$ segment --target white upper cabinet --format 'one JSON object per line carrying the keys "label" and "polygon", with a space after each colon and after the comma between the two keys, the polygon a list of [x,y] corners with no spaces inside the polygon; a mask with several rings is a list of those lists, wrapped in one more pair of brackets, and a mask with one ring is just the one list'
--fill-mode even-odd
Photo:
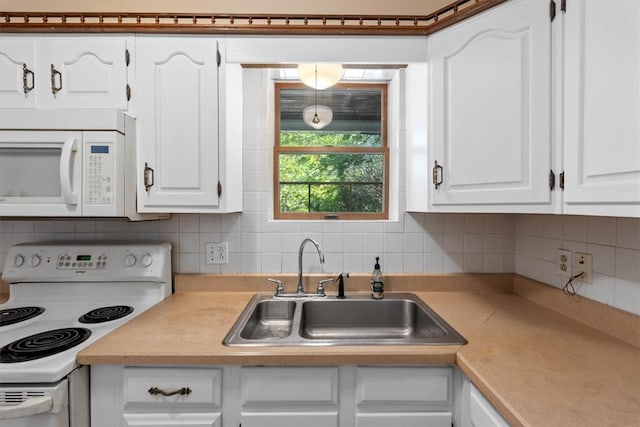
{"label": "white upper cabinet", "polygon": [[[36,66],[36,37],[10,37],[3,34],[0,38],[0,108],[36,108],[35,80]],[[38,90],[45,90],[46,81],[39,77],[38,82]],[[39,88],[42,80],[43,89]]]}
{"label": "white upper cabinet", "polygon": [[128,110],[128,74],[129,56],[128,49],[133,39],[126,36],[29,36],[1,35],[0,40],[0,108],[77,109],[111,109]]}
{"label": "white upper cabinet", "polygon": [[219,73],[217,40],[209,37],[151,36],[140,36],[136,38],[137,101],[136,108],[138,112],[138,168],[139,172],[138,207],[140,211],[148,212],[161,211],[178,212],[199,211],[218,207],[220,196],[218,191],[219,175]]}
{"label": "white upper cabinet", "polygon": [[549,177],[551,166],[551,26],[548,1],[511,1],[428,37],[428,142],[430,146],[430,194],[432,210],[461,210],[472,211],[495,210],[523,212],[530,206],[551,204]]}
{"label": "white upper cabinet", "polygon": [[565,30],[564,63],[564,212],[570,213],[617,216],[640,216],[640,2],[619,0],[569,0],[564,18]]}

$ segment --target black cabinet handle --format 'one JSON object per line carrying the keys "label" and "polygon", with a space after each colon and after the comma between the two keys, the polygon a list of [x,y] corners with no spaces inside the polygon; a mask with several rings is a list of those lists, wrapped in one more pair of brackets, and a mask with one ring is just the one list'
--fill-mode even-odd
{"label": "black cabinet handle", "polygon": [[189,395],[192,391],[191,389],[187,387],[183,387],[179,389],[172,391],[168,392],[156,387],[152,387],[148,389],[148,393],[152,395],[159,395],[166,396],[181,395],[181,396],[185,395]]}

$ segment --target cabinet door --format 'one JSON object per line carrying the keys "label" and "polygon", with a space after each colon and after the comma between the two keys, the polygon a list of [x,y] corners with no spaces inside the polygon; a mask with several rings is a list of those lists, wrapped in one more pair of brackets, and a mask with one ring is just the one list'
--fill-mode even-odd
{"label": "cabinet door", "polygon": [[127,109],[127,66],[126,55],[127,45],[125,37],[98,36],[81,36],[77,37],[43,37],[38,39],[37,51],[38,59],[38,106],[46,108],[77,109]]}
{"label": "cabinet door", "polygon": [[339,390],[338,369],[334,367],[243,367],[241,375],[241,418],[243,427],[296,427],[300,426],[319,427],[338,427],[338,406]]}
{"label": "cabinet door", "polygon": [[35,52],[35,39],[32,37],[20,37],[4,35],[0,37],[0,109],[5,108],[35,108],[36,97],[35,96],[35,77],[36,73]]}
{"label": "cabinet door", "polygon": [[469,420],[471,427],[508,427],[509,425],[506,421],[495,409],[476,387],[470,384],[470,395]]}
{"label": "cabinet door", "polygon": [[[140,211],[196,211],[201,208],[218,206],[218,89],[217,41],[207,37],[151,37],[141,36],[136,38],[136,70],[137,92],[139,169],[138,207]],[[145,188],[144,174],[147,178]]]}
{"label": "cabinet door", "polygon": [[549,180],[551,148],[550,108],[551,104],[551,27],[548,1],[511,1],[429,37],[428,41],[430,120],[431,169],[436,163],[443,168],[437,170],[437,180],[443,183],[436,188],[432,185],[432,206],[442,205],[550,204]]}
{"label": "cabinet door", "polygon": [[564,194],[565,212],[605,215],[640,216],[640,3],[633,1],[615,0],[568,1],[565,19],[565,78],[564,139],[565,189]]}

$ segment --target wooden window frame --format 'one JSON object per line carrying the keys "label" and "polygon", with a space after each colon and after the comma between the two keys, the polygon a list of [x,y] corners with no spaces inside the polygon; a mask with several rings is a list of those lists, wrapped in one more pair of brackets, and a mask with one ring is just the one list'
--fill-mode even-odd
{"label": "wooden window frame", "polygon": [[[373,88],[381,90],[381,145],[376,147],[280,147],[280,94],[282,89],[309,88],[301,83],[295,83],[275,82],[275,117],[273,159],[273,207],[274,219],[281,220],[389,220],[389,163],[388,128],[388,83],[339,83],[331,88]],[[279,162],[280,154],[339,154],[344,153],[383,154],[383,191],[382,212],[369,213],[361,212],[280,212],[280,197]]]}

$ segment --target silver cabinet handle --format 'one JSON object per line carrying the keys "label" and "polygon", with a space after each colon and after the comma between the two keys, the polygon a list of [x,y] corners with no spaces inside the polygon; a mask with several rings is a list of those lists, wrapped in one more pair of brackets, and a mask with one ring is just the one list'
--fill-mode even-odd
{"label": "silver cabinet handle", "polygon": [[435,187],[436,191],[439,187],[443,182],[443,167],[436,162],[435,160],[435,164],[432,171],[433,179],[433,183]]}
{"label": "silver cabinet handle", "polygon": [[149,192],[151,187],[154,185],[154,169],[150,168],[146,162],[145,161],[144,173],[143,177],[145,190],[147,192]]}
{"label": "silver cabinet handle", "polygon": [[152,395],[158,395],[167,396],[180,395],[182,396],[191,394],[192,390],[188,387],[183,387],[179,389],[173,391],[169,391],[169,392],[163,390],[156,387],[152,387],[148,389],[148,393]]}
{"label": "silver cabinet handle", "polygon": [[[51,64],[51,86],[52,92],[54,95],[59,91],[62,89],[62,75],[60,71],[56,70],[53,64]],[[56,84],[56,76],[58,76],[59,85],[57,87]]]}
{"label": "silver cabinet handle", "polygon": [[[28,69],[26,64],[23,64],[23,90],[26,95],[29,92],[34,89],[35,83],[35,76],[33,72],[29,69]],[[31,84],[29,87],[28,82],[28,76],[32,77],[31,78]]]}

